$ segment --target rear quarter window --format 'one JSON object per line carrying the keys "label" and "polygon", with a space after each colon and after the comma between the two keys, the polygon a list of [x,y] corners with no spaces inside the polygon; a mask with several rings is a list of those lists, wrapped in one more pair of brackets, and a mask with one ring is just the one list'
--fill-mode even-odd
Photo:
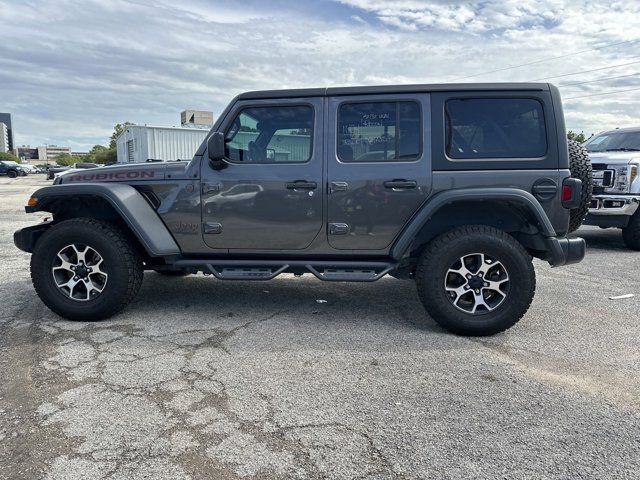
{"label": "rear quarter window", "polygon": [[447,156],[452,160],[519,158],[537,158],[545,156],[548,147],[543,105],[539,100],[528,98],[465,98],[463,99],[450,99],[445,102],[445,148]]}

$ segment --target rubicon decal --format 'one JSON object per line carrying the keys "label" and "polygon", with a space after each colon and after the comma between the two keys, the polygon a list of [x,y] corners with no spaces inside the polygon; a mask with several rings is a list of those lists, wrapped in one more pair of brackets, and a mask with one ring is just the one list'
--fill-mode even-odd
{"label": "rubicon decal", "polygon": [[151,170],[146,171],[136,170],[131,171],[105,172],[100,172],[81,174],[74,174],[64,179],[69,182],[80,182],[103,181],[109,181],[126,180],[155,178],[155,171]]}

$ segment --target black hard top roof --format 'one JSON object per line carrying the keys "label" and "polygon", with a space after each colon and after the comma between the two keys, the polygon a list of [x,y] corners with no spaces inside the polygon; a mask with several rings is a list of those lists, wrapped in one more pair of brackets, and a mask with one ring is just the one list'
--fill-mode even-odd
{"label": "black hard top roof", "polygon": [[368,94],[408,93],[456,91],[540,91],[549,90],[549,83],[452,83],[450,84],[423,84],[401,85],[362,86],[295,89],[252,91],[240,94],[237,99],[257,99],[303,97],[334,96]]}

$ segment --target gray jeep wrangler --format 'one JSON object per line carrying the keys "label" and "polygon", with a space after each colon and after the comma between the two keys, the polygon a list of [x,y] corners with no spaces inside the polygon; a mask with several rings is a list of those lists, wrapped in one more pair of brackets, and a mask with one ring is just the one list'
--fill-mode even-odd
{"label": "gray jeep wrangler", "polygon": [[558,266],[580,261],[586,252],[583,238],[566,238],[572,209],[582,213],[589,204],[581,179],[572,177],[559,90],[548,84],[455,84],[333,88],[249,92],[237,96],[222,114],[190,162],[119,165],[63,175],[52,186],[38,189],[29,200],[26,212],[51,212],[52,220],[17,231],[13,237],[18,248],[31,253],[31,273],[36,292],[51,310],[71,320],[100,320],[122,310],[138,292],[146,269],[169,275],[203,272],[222,280],[270,280],[282,273],[311,274],[321,280],[371,282],[388,275],[415,280],[419,296],[430,316],[444,328],[462,335],[490,335],[513,326],[525,313],[533,300],[536,280],[532,256]]}

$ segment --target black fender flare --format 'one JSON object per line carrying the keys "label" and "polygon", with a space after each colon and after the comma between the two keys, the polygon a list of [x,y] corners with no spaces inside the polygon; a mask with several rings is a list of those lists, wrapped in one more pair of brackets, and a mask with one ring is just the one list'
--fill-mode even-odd
{"label": "black fender flare", "polygon": [[[547,239],[556,237],[556,233],[545,211],[536,198],[529,192],[514,188],[469,188],[467,189],[454,189],[438,193],[428,199],[404,228],[394,243],[390,252],[393,259],[400,260],[408,253],[416,236],[433,215],[444,206],[465,201],[478,201],[497,200],[513,202],[522,206],[537,219],[540,233]],[[555,250],[555,247],[550,247]]]}
{"label": "black fender flare", "polygon": [[31,195],[38,201],[33,205],[25,207],[26,212],[46,211],[52,200],[56,200],[62,197],[68,197],[84,195],[99,197],[108,202],[121,217],[145,249],[148,254],[153,257],[167,257],[181,254],[180,248],[163,222],[144,197],[131,185],[119,183],[87,183],[85,184],[55,185],[41,188]]}

